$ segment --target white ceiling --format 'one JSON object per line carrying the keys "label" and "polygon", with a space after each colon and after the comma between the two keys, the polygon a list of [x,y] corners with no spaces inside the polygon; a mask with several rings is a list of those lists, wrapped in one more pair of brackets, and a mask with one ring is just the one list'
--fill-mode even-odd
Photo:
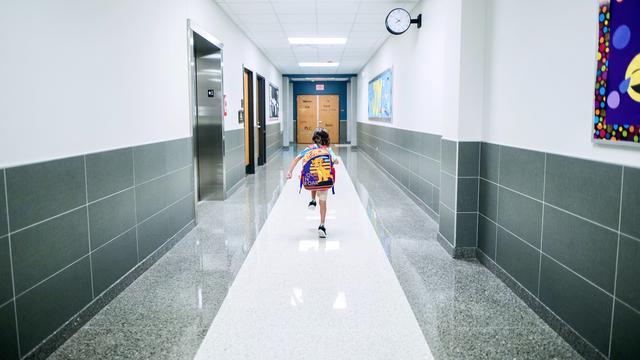
{"label": "white ceiling", "polygon": [[[280,70],[284,74],[350,74],[358,72],[389,35],[384,24],[385,17],[392,8],[401,7],[410,11],[419,0],[215,0],[219,5]],[[287,37],[347,37],[346,45],[289,45]],[[300,68],[298,62],[325,62],[327,61],[340,62],[339,68]]]}

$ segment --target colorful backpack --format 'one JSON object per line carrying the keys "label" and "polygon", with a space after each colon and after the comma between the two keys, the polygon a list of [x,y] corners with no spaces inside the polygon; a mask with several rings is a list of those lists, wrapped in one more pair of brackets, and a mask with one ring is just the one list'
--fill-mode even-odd
{"label": "colorful backpack", "polygon": [[314,191],[318,190],[321,191],[331,189],[335,193],[333,189],[335,182],[335,171],[333,161],[330,153],[326,148],[320,147],[309,150],[304,156],[302,160],[303,160],[302,170],[300,178],[300,191],[304,185],[304,189]]}

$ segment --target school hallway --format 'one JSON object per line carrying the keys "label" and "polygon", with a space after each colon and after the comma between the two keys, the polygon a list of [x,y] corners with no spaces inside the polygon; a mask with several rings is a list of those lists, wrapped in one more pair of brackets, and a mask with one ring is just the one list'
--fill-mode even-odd
{"label": "school hallway", "polygon": [[361,151],[341,146],[337,151],[345,164],[337,167],[336,195],[328,195],[327,239],[319,239],[317,233],[318,211],[307,210],[308,194],[304,189],[299,195],[297,180],[285,181],[286,167],[294,155],[292,149],[280,152],[227,201],[205,202],[198,206],[198,224],[161,259],[102,310],[53,354],[50,359],[104,358],[175,359],[431,359],[581,358],[512,292],[477,261],[458,261],[451,258],[436,241],[437,225],[408,196]]}
{"label": "school hallway", "polygon": [[[623,360],[640,358],[640,15],[640,0],[1,0],[0,5],[0,353],[0,360],[73,359],[197,360],[364,359],[506,360],[555,359]],[[307,190],[300,191],[300,177],[308,188],[333,188],[324,224],[323,192],[314,210]]]}

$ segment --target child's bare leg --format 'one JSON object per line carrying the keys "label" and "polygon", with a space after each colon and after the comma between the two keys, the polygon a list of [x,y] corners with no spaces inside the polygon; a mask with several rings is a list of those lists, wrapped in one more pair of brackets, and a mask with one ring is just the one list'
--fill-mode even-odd
{"label": "child's bare leg", "polygon": [[321,225],[324,225],[325,223],[326,214],[327,210],[327,201],[325,200],[319,200],[320,210],[320,221]]}
{"label": "child's bare leg", "polygon": [[318,197],[320,208],[320,225],[318,228],[318,233],[321,238],[326,238],[327,234],[326,231],[325,224],[327,209],[327,191],[319,191],[318,193]]}
{"label": "child's bare leg", "polygon": [[316,197],[316,191],[311,191],[311,195],[312,201],[315,201]]}

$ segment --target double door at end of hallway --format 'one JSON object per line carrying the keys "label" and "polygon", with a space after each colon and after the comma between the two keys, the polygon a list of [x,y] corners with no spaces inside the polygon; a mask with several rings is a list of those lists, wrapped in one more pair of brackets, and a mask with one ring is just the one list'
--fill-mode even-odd
{"label": "double door at end of hallway", "polygon": [[325,128],[328,132],[332,143],[339,143],[339,95],[297,95],[297,143],[302,144],[307,144],[311,143],[314,130],[318,127]]}

